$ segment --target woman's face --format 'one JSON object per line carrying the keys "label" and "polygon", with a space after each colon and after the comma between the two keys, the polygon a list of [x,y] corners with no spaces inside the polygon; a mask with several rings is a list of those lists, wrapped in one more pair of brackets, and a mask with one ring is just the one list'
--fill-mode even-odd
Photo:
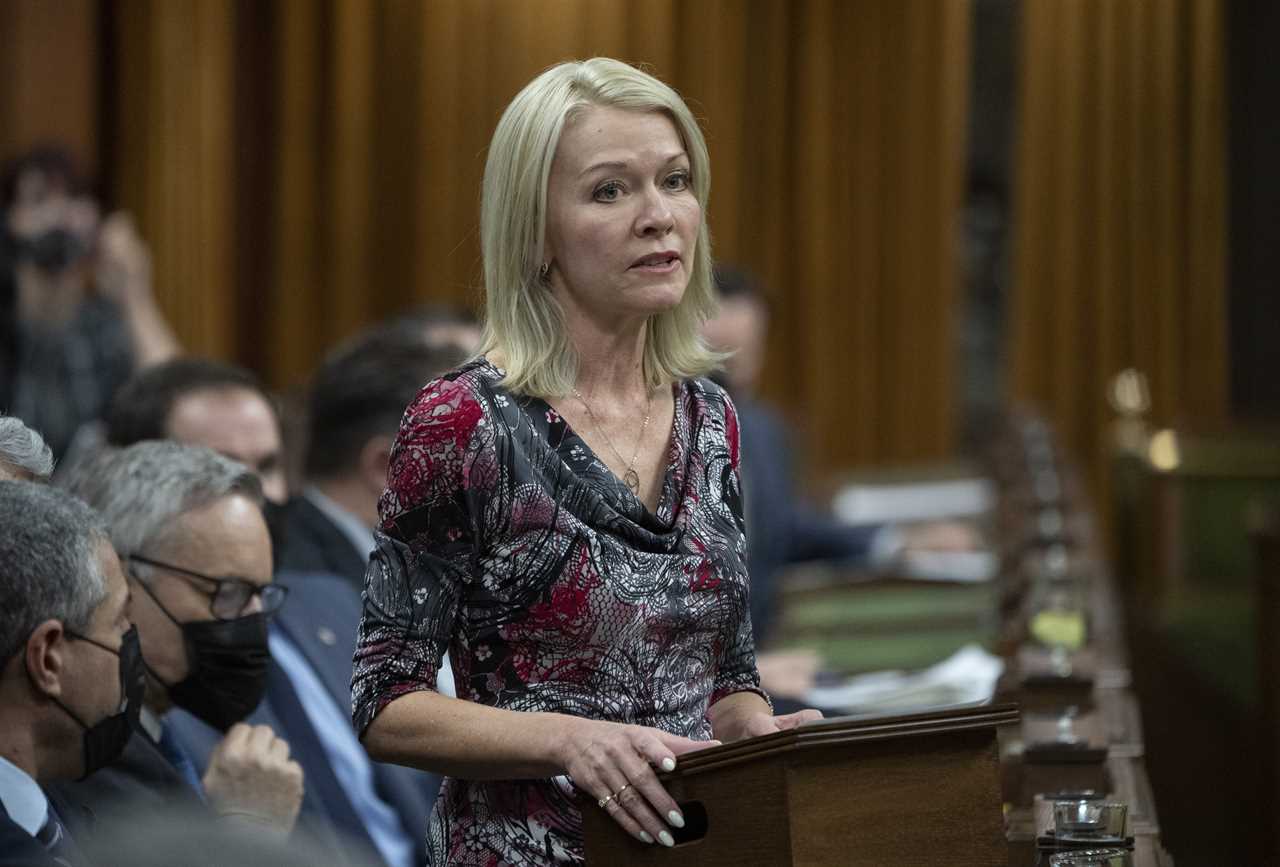
{"label": "woman's face", "polygon": [[692,190],[689,159],[674,123],[665,114],[591,106],[566,123],[556,151],[548,183],[545,262],[551,262],[551,287],[568,314],[585,315],[599,322],[615,322],[659,313],[678,304],[690,279],[702,210]]}

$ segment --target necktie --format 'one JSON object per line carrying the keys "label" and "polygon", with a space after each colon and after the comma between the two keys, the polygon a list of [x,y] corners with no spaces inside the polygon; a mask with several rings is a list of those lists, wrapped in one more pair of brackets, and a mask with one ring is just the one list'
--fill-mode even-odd
{"label": "necktie", "polygon": [[171,729],[166,724],[162,729],[161,737],[157,745],[164,756],[189,786],[203,799],[204,795],[202,782],[192,761],[173,736]]}
{"label": "necktie", "polygon": [[36,834],[36,840],[43,845],[51,857],[57,864],[69,867],[74,863],[72,859],[70,838],[51,804],[48,808],[45,822]]}
{"label": "necktie", "polygon": [[308,789],[324,804],[332,823],[354,841],[359,841],[371,852],[377,852],[363,821],[359,816],[334,773],[318,734],[312,726],[299,697],[286,673],[274,661],[268,670],[268,691],[271,707],[287,732],[293,757],[303,766]]}

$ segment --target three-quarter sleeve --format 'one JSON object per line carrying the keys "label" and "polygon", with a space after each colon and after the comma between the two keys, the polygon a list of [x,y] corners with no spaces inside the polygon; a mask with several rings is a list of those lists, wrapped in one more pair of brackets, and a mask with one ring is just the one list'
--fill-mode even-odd
{"label": "three-quarter sleeve", "polygon": [[[721,648],[719,663],[713,683],[709,706],[735,692],[750,691],[759,695],[772,706],[768,696],[761,686],[756,660],[749,605],[744,598],[740,616],[727,626],[720,638]],[[732,542],[741,560],[745,562],[746,550],[745,523],[741,482],[739,425],[737,413],[728,395],[722,392],[724,411],[724,433],[729,467],[722,496],[732,516],[733,527],[739,537]],[[749,594],[749,582],[744,578],[742,584],[743,594]]]}
{"label": "three-quarter sleeve", "polygon": [[426,386],[407,410],[391,454],[387,488],[379,502],[380,524],[375,548],[366,571],[362,613],[353,663],[352,710],[355,729],[361,735],[376,715],[394,699],[414,691],[435,689],[441,658],[448,647],[474,563],[484,486],[477,483],[479,457],[484,453],[486,424],[482,406],[468,380],[438,380]]}

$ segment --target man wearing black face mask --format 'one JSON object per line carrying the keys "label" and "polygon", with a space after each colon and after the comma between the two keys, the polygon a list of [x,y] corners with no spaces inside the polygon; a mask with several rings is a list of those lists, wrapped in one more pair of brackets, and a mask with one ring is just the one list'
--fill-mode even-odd
{"label": "man wearing black face mask", "polygon": [[67,494],[25,481],[0,481],[0,652],[5,653],[0,686],[0,865],[77,864],[84,859],[40,786],[61,779],[80,779],[118,758],[136,725],[144,684],[136,632],[127,619],[129,591],[117,557],[95,512]]}
{"label": "man wearing black face mask", "polygon": [[116,213],[102,220],[97,203],[86,191],[68,154],[55,148],[41,148],[11,163],[0,174],[0,407],[41,431],[57,457],[62,458],[80,426],[97,418],[118,386],[134,371],[175,356],[179,347],[152,294],[150,254],[126,215]]}
{"label": "man wearing black face mask", "polygon": [[[194,808],[206,803],[216,814],[284,834],[292,829],[302,799],[302,771],[289,757],[289,746],[267,727],[241,724],[263,696],[268,660],[267,621],[284,600],[284,590],[271,583],[270,542],[260,509],[261,491],[257,478],[242,466],[203,448],[151,440],[105,455],[81,468],[69,482],[74,492],[99,509],[110,525],[112,541],[123,558],[132,588],[131,617],[138,627],[146,673],[146,697],[140,720],[143,731],[118,762],[82,782],[55,787],[57,802],[82,806],[99,815],[126,798],[134,811],[185,802]],[[167,712],[179,706],[225,733],[201,778],[164,721]],[[80,817],[68,817],[73,827]]]}

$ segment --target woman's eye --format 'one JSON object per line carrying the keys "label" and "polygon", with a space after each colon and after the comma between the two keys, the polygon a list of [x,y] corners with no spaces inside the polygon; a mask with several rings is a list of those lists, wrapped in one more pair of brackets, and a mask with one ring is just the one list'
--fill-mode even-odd
{"label": "woman's eye", "polygon": [[621,186],[616,182],[609,182],[602,185],[596,189],[593,195],[596,201],[607,202],[616,200],[621,192]]}
{"label": "woman's eye", "polygon": [[687,172],[679,171],[667,176],[665,180],[665,184],[668,190],[675,191],[681,191],[688,188],[690,179]]}

